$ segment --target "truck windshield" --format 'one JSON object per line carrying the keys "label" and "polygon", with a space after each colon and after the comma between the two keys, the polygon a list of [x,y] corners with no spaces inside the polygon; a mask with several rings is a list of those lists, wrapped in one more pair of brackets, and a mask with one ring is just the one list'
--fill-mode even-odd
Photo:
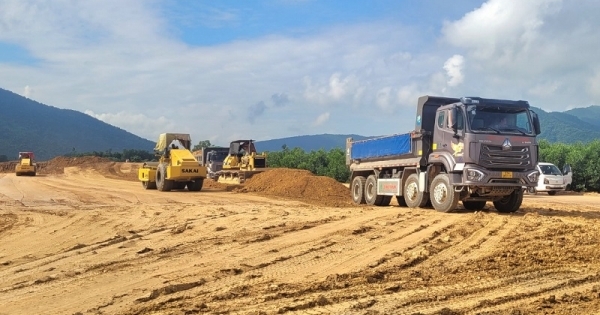
{"label": "truck windshield", "polygon": [[223,162],[226,157],[227,157],[228,153],[228,151],[222,151],[218,152],[212,151],[209,157],[209,161],[214,162]]}
{"label": "truck windshield", "polygon": [[467,119],[471,131],[475,132],[490,133],[495,133],[533,135],[533,131],[529,113],[527,109],[521,108],[516,109],[512,108],[507,109],[496,106],[475,105],[467,106]]}
{"label": "truck windshield", "polygon": [[541,165],[539,166],[542,173],[546,175],[562,175],[562,174],[558,168],[558,167],[552,164],[553,165]]}

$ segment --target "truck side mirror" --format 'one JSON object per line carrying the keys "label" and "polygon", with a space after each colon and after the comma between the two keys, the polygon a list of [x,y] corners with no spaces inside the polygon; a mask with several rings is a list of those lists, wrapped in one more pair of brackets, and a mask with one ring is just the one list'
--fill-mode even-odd
{"label": "truck side mirror", "polygon": [[459,127],[460,127],[458,123],[460,116],[459,118],[460,113],[457,107],[455,107],[450,110],[450,118],[449,116],[450,128],[453,130],[455,139],[456,138],[458,138],[462,135],[459,135]]}
{"label": "truck side mirror", "polygon": [[456,107],[455,107],[451,109],[450,114],[450,126],[452,130],[456,133],[457,131],[457,119],[458,111]]}
{"label": "truck side mirror", "polygon": [[533,125],[535,134],[538,135],[542,132],[541,131],[540,123],[538,115],[534,112],[532,110]]}

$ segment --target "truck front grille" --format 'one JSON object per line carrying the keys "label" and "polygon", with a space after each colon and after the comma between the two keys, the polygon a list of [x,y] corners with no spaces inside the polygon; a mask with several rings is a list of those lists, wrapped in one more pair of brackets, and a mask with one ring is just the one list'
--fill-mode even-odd
{"label": "truck front grille", "polygon": [[531,163],[531,157],[529,147],[512,147],[508,150],[503,150],[502,146],[481,145],[480,164],[485,167],[491,169],[512,169],[519,170],[532,168]]}

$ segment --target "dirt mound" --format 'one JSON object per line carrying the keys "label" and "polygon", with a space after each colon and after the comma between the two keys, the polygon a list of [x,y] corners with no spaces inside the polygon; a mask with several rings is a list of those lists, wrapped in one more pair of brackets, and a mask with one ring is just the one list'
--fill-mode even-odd
{"label": "dirt mound", "polygon": [[8,162],[1,162],[0,165],[0,173],[11,173],[15,171],[15,169],[17,162],[15,161],[10,161]]}
{"label": "dirt mound", "polygon": [[255,175],[246,182],[243,187],[236,188],[234,191],[239,192],[252,192],[298,200],[308,203],[324,206],[339,207],[354,206],[350,195],[349,188],[329,177],[313,175],[310,171],[283,168],[270,170]]}
{"label": "dirt mound", "polygon": [[[71,167],[75,166],[84,167],[91,167],[96,164],[103,163],[114,163],[110,159],[92,156],[76,157],[68,157],[60,156],[48,161],[36,162],[39,175],[40,174],[64,174],[64,167]],[[10,173],[14,172],[17,161],[1,162],[0,165],[0,173]]]}
{"label": "dirt mound", "polygon": [[76,157],[66,157],[60,156],[45,162],[38,162],[38,172],[41,174],[64,174],[64,167],[80,167],[84,168],[88,167],[91,168],[95,165],[101,163],[109,163],[113,162],[110,159],[106,158],[92,156]]}

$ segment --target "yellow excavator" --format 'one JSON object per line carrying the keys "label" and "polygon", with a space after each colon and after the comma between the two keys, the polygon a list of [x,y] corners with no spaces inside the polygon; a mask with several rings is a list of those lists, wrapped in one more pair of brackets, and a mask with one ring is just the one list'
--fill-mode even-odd
{"label": "yellow excavator", "polygon": [[19,152],[19,161],[15,167],[15,175],[18,176],[24,175],[35,176],[37,171],[37,166],[34,160],[34,156],[33,152]]}
{"label": "yellow excavator", "polygon": [[222,170],[218,172],[218,182],[228,184],[243,184],[244,182],[255,174],[263,172],[267,170],[266,165],[266,153],[258,154],[257,153],[253,140],[235,140],[230,143],[229,153],[223,163]]}
{"label": "yellow excavator", "polygon": [[186,188],[190,191],[201,191],[204,180],[207,176],[207,167],[199,164],[198,160],[194,157],[190,149],[191,145],[191,139],[189,134],[173,133],[164,133],[160,135],[154,150],[159,160],[158,162],[146,162],[138,169],[138,178],[142,183],[144,189],[157,189],[161,191],[182,190]]}

